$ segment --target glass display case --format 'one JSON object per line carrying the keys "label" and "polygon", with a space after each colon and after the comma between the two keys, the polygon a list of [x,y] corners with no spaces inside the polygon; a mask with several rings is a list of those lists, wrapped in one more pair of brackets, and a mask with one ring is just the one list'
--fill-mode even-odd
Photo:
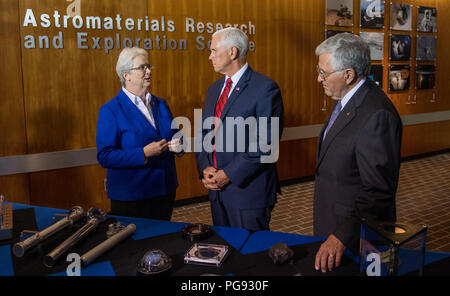
{"label": "glass display case", "polygon": [[361,225],[361,253],[360,270],[363,275],[372,276],[384,276],[413,275],[423,275],[423,269],[425,257],[425,245],[428,226],[423,224],[417,225],[402,223],[380,222],[363,218]]}

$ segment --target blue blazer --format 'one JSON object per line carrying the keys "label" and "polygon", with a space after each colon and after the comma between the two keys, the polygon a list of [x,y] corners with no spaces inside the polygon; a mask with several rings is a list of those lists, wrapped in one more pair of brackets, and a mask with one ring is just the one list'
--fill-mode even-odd
{"label": "blue blazer", "polygon": [[125,93],[121,90],[118,95],[101,107],[98,118],[96,139],[97,143],[97,159],[101,166],[107,169],[107,194],[110,199],[126,201],[144,199],[164,195],[175,191],[178,186],[174,157],[172,152],[166,151],[158,156],[152,157],[146,162],[143,152],[143,147],[152,142],[164,139],[169,142],[177,131],[170,128],[173,117],[165,100],[152,95],[151,108],[155,121],[156,129],[151,125],[140,111],[130,100]]}
{"label": "blue blazer", "polygon": [[[281,191],[276,167],[276,163],[261,163],[261,156],[266,155],[258,147],[257,151],[250,150],[250,134],[255,131],[245,127],[244,151],[240,152],[237,146],[238,130],[234,126],[234,152],[227,151],[228,140],[224,135],[222,141],[223,152],[216,152],[216,157],[218,169],[223,169],[231,182],[219,192],[213,191],[209,192],[210,199],[215,200],[219,194],[224,204],[235,209],[247,209],[268,207],[275,204],[277,192]],[[279,117],[279,139],[266,139],[270,141],[279,141],[282,133],[284,120],[284,111],[280,89],[274,81],[263,75],[254,71],[249,67],[238,82],[227,101],[221,115],[223,125],[218,127],[216,136],[227,134],[227,121],[241,117],[245,119],[252,117],[258,119],[262,117]],[[213,117],[215,106],[224,83],[224,77],[211,85],[207,92],[202,118],[202,123],[209,117]],[[204,169],[213,165],[212,153],[203,150],[196,154],[199,176],[202,180]],[[197,135],[203,138],[212,132],[213,126],[209,129],[204,129]],[[268,132],[272,129],[268,120]],[[217,142],[221,139],[214,139],[217,148]],[[257,134],[258,140],[261,135]]]}

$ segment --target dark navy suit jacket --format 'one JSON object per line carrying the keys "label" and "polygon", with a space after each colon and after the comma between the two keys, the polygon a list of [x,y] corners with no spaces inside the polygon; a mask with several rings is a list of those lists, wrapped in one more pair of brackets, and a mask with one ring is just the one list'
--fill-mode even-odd
{"label": "dark navy suit jacket", "polygon": [[315,181],[314,208],[314,235],[324,237],[334,234],[345,245],[353,251],[357,252],[359,248],[360,225],[358,217],[361,216],[382,221],[396,221],[395,195],[398,183],[399,171],[401,158],[400,153],[402,133],[402,125],[401,120],[392,102],[376,84],[367,79],[348,102],[342,110],[324,139],[323,134],[328,123],[325,124],[320,134],[318,148]]}
{"label": "dark navy suit jacket", "polygon": [[156,127],[155,129],[121,89],[118,95],[101,107],[97,124],[97,159],[101,166],[107,169],[107,194],[110,199],[119,200],[139,200],[164,195],[175,191],[178,185],[175,163],[173,154],[167,150],[159,156],[151,157],[146,161],[143,152],[143,147],[152,142],[164,139],[169,142],[177,130],[171,130],[171,124],[173,117],[166,101],[162,99],[152,95],[151,108]]}
{"label": "dark navy suit jacket", "polygon": [[[268,134],[267,138],[263,142],[268,144],[280,140],[284,122],[284,111],[280,89],[274,81],[267,77],[254,71],[249,66],[230,95],[220,117],[224,124],[218,126],[216,136],[212,140],[217,149],[222,143],[223,153],[216,149],[217,169],[222,169],[231,181],[228,185],[219,192],[222,202],[227,206],[237,209],[247,209],[268,207],[275,204],[277,192],[281,192],[275,163],[262,163],[260,158],[271,153],[262,151],[258,145],[257,149],[251,148],[251,139],[258,141]],[[207,117],[213,118],[215,106],[223,86],[225,78],[221,78],[210,86],[207,92],[202,118],[203,123]],[[240,117],[243,120],[255,118],[257,122],[261,118],[266,117],[268,133],[263,133],[247,125],[244,130],[238,129],[236,124],[227,129],[227,123]],[[213,165],[212,153],[202,149],[202,151],[196,154],[200,179],[203,179],[203,170]],[[270,139],[271,117],[279,118],[278,139]],[[203,129],[199,135],[204,137],[213,132],[214,125],[209,128]],[[217,191],[210,191],[209,195],[211,199],[217,198]],[[245,134],[241,134],[242,141],[238,142],[239,134],[245,131]],[[225,136],[234,130],[230,137]],[[242,146],[238,147],[239,142]]]}

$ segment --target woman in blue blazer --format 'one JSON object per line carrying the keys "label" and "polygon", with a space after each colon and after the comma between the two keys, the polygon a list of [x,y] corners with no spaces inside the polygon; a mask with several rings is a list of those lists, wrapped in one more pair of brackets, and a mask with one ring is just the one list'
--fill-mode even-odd
{"label": "woman in blue blazer", "polygon": [[148,53],[143,49],[135,47],[123,49],[119,56],[116,67],[116,71],[122,83],[122,88],[118,95],[102,106],[100,110],[97,125],[97,158],[101,166],[107,169],[107,195],[111,202],[111,213],[115,215],[170,220],[172,213],[176,190],[178,184],[174,158],[174,154],[182,155],[181,139],[172,139],[177,131],[170,129],[173,117],[166,101],[151,94],[147,91],[151,84],[152,67],[148,60]]}

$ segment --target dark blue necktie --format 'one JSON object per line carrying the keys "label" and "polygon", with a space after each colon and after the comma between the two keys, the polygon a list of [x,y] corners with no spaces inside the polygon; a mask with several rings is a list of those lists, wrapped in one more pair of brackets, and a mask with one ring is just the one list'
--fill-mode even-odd
{"label": "dark blue necktie", "polygon": [[332,126],[339,114],[341,110],[342,105],[341,104],[341,100],[338,100],[338,101],[332,113],[328,124],[326,129],[324,133],[323,139],[325,139],[325,137],[327,133]]}

